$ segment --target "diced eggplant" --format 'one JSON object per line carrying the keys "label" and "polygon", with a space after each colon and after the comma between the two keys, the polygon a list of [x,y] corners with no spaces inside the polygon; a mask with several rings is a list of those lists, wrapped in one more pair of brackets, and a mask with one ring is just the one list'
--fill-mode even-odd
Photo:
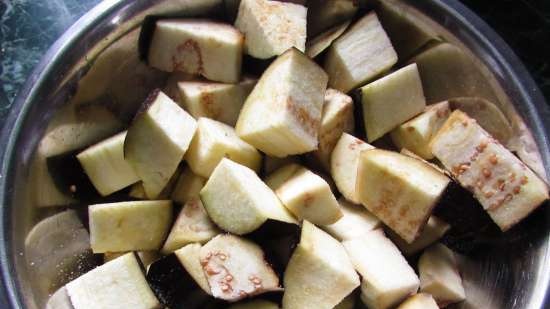
{"label": "diced eggplant", "polygon": [[358,9],[358,4],[356,1],[342,0],[310,0],[308,3],[308,20],[307,29],[308,37],[314,36],[334,26],[350,20],[354,17]]}
{"label": "diced eggplant", "polygon": [[172,190],[171,199],[174,201],[184,205],[191,199],[199,196],[199,192],[204,186],[206,182],[206,179],[193,173],[193,171],[187,166],[182,172],[179,177],[173,191]]}
{"label": "diced eggplant", "polygon": [[415,14],[411,14],[410,9],[407,4],[396,1],[376,1],[381,4],[376,8],[379,18],[393,45],[399,58],[404,60],[409,58],[422,48],[426,46],[430,42],[439,40],[439,35],[432,24],[428,24],[425,20],[420,18]]}
{"label": "diced eggplant", "polygon": [[400,149],[406,148],[424,159],[428,160],[433,158],[429,143],[431,139],[443,125],[446,120],[449,116],[451,112],[449,106],[449,102],[445,101],[434,105],[428,105],[423,113],[408,121],[400,125],[392,131],[390,135],[395,145]]}
{"label": "diced eggplant", "polygon": [[124,142],[127,132],[125,131],[94,145],[77,154],[77,158],[95,187],[101,195],[105,196],[122,189],[140,180],[133,168],[124,158]]}
{"label": "diced eggplant", "polygon": [[134,184],[130,187],[130,192],[129,190],[128,196],[135,199],[147,199],[147,194],[146,196],[145,190],[143,186],[143,184],[141,181]]}
{"label": "diced eggplant", "polygon": [[[281,172],[275,172],[271,180],[271,187],[286,208],[300,220],[307,220],[315,224],[326,225],[334,223],[342,217],[342,213],[336,199],[333,194],[329,185],[324,179],[307,169],[297,165],[290,165],[290,167],[283,167]],[[273,178],[280,178],[275,181],[273,181]]]}
{"label": "diced eggplant", "polygon": [[33,277],[32,283],[34,287],[34,292],[37,299],[51,294],[63,285],[95,267],[97,263],[91,251],[89,234],[74,210],[68,210],[42,220],[34,226],[25,239],[25,254],[29,275]]}
{"label": "diced eggplant", "polygon": [[283,158],[272,157],[270,156],[265,156],[263,160],[262,175],[269,175],[271,174],[282,167],[291,164],[300,162],[300,158],[295,156],[291,156]]}
{"label": "diced eggplant", "polygon": [[148,62],[151,66],[167,72],[180,71],[191,74],[199,74],[210,80],[228,83],[237,83],[240,79],[244,37],[238,30],[229,25],[208,20],[186,19],[166,19],[157,21],[148,52]]}
{"label": "diced eggplant", "polygon": [[362,85],[378,76],[391,68],[397,61],[397,55],[392,46],[390,41],[378,19],[377,15],[373,12],[363,17],[349,28],[345,33],[332,43],[326,56],[324,67],[329,77],[329,86],[346,93],[354,88]]}
{"label": "diced eggplant", "polygon": [[279,309],[279,305],[273,302],[265,300],[259,299],[255,300],[253,300],[241,303],[234,304],[227,308],[228,309]]}
{"label": "diced eggplant", "polygon": [[374,149],[374,147],[367,143],[347,133],[343,133],[337,143],[331,155],[331,175],[340,193],[348,200],[357,204],[360,203],[359,197],[356,191],[356,180],[360,154],[364,151]]}
{"label": "diced eggplant", "polygon": [[416,240],[409,244],[398,236],[390,231],[388,231],[388,235],[391,239],[405,256],[411,256],[436,242],[451,228],[450,225],[435,216],[430,216],[429,220]]}
{"label": "diced eggplant", "polygon": [[185,156],[186,161],[193,172],[198,175],[208,179],[222,158],[228,158],[237,163],[241,164],[250,168],[257,172],[260,170],[262,157],[260,153],[252,146],[243,140],[238,136],[233,128],[223,123],[207,118],[201,118],[197,121],[198,127],[194,137]]}
{"label": "diced eggplant", "polygon": [[124,144],[124,158],[128,161],[142,181],[147,196],[152,199],[157,198],[175,172],[190,144],[197,126],[196,121],[161,91],[156,90],[146,100],[130,126]]}
{"label": "diced eggplant", "polygon": [[384,309],[394,307],[410,295],[416,293],[420,284],[419,279],[411,267],[402,255],[397,247],[385,236],[382,230],[374,230],[360,237],[344,241],[343,244],[355,268],[362,276],[363,280],[361,286],[361,299],[369,308],[376,309]]}
{"label": "diced eggplant", "polygon": [[205,243],[221,232],[210,219],[201,201],[198,196],[196,196],[188,201],[181,210],[166,240],[162,249],[162,253],[167,254],[190,243]]}
{"label": "diced eggplant", "polygon": [[454,98],[449,100],[449,105],[452,110],[460,110],[465,113],[470,117],[476,120],[480,126],[484,128],[488,133],[504,145],[507,145],[511,138],[513,137],[514,133],[510,123],[501,110],[493,103],[483,98],[469,97],[464,97],[460,98]]}
{"label": "diced eggplant", "polygon": [[206,210],[214,223],[224,230],[236,234],[242,235],[253,231],[262,225],[266,220],[271,219],[291,223],[298,223],[280,201],[272,190],[249,168],[224,158],[217,166],[206,184],[200,192],[200,196]]}
{"label": "diced eggplant", "polygon": [[65,286],[64,286],[51,295],[47,302],[45,306],[45,309],[74,309],[74,308],[69,297]]}
{"label": "diced eggplant", "polygon": [[328,48],[329,48],[333,41],[340,37],[350,25],[352,21],[347,21],[337,25],[323,32],[316,36],[312,39],[306,42],[306,54],[312,59],[316,57]]}
{"label": "diced eggplant", "polygon": [[174,253],[180,262],[187,272],[203,290],[205,292],[210,295],[211,293],[210,287],[206,276],[200,261],[201,259],[200,257],[201,245],[197,243],[192,243],[185,246],[175,251]]}
{"label": "diced eggplant", "polygon": [[129,253],[94,269],[66,285],[67,292],[73,305],[74,309],[107,309],[124,308],[147,309],[155,309],[160,306],[159,302],[147,284],[140,265],[133,253]]}
{"label": "diced eggplant", "polygon": [[[449,171],[445,170],[443,166],[439,161],[435,159],[434,162],[427,161],[427,160],[421,157],[415,153],[411,151],[406,148],[401,148],[400,153],[409,157],[417,159],[429,165],[438,171],[448,176],[448,177],[452,177],[451,173]],[[431,149],[430,152],[431,154]]]}
{"label": "diced eggplant", "polygon": [[250,55],[257,58],[265,59],[280,55],[290,48],[294,47],[303,52],[305,50],[306,34],[306,14],[307,10],[304,6],[286,2],[262,0],[241,0],[235,25],[246,37],[245,44],[245,52]]}
{"label": "diced eggplant", "polygon": [[257,245],[250,241],[240,237],[228,234],[224,234],[215,237],[202,247],[200,251],[200,261],[209,284],[213,297],[233,302],[248,297],[257,295],[271,291],[278,291],[282,290],[279,284],[279,279],[274,271],[265,261],[262,249]]}
{"label": "diced eggplant", "polygon": [[318,148],[313,154],[321,164],[327,171],[330,171],[330,163],[331,155],[338,141],[343,133],[350,133],[354,131],[355,124],[352,98],[337,90],[331,89],[326,89],[322,115],[318,136],[319,141]]}
{"label": "diced eggplant", "polygon": [[325,232],[316,227],[308,221],[303,221],[301,239],[288,264],[284,276],[284,284],[285,290],[282,303],[282,309],[292,309],[296,308],[307,309],[331,309],[337,305],[360,284],[359,277],[355,271],[342,244]]}
{"label": "diced eggplant", "polygon": [[134,201],[132,202],[126,202],[99,204],[89,206],[89,213],[90,235],[91,246],[94,253],[159,250],[172,224],[172,205],[171,201]]}
{"label": "diced eggplant", "polygon": [[439,307],[432,296],[433,295],[423,293],[419,293],[410,297],[396,309],[439,309]]}
{"label": "diced eggplant", "polygon": [[417,64],[422,79],[422,83],[427,103],[431,104],[447,100],[451,98],[470,96],[480,97],[495,102],[498,100],[491,80],[487,76],[481,63],[461,48],[450,43],[440,43],[423,51],[414,57],[408,62]]}
{"label": "diced eggplant", "polygon": [[371,142],[381,137],[395,128],[404,122],[421,113],[427,105],[423,94],[422,85],[416,64],[411,64],[365,86],[361,87],[361,98],[365,127],[368,141]]}
{"label": "diced eggplant", "polygon": [[[135,252],[141,263],[145,268],[147,270],[150,265],[161,257],[158,252],[156,251],[137,251],[139,252]],[[103,263],[106,263],[117,258],[126,254],[130,252],[115,252],[117,253],[109,252],[105,252],[103,255]]]}
{"label": "diced eggplant", "polygon": [[355,294],[357,293],[352,293],[343,299],[339,304],[334,307],[334,309],[351,309],[355,308],[357,295]]}
{"label": "diced eggplant", "polygon": [[294,176],[300,171],[304,169],[302,165],[295,163],[290,163],[279,168],[274,171],[266,177],[265,182],[271,189],[275,191]]}
{"label": "diced eggplant", "polygon": [[171,254],[158,260],[151,265],[147,274],[147,280],[151,288],[159,300],[166,308],[177,309],[218,309],[227,306],[225,302],[214,298],[203,290],[189,273],[175,254]]}
{"label": "diced eggplant", "polygon": [[440,307],[445,307],[450,304],[465,300],[465,293],[455,256],[453,252],[448,248],[440,244],[436,244],[425,251],[420,258],[418,266],[420,277],[420,289],[422,292],[432,294]]}
{"label": "diced eggplant", "polygon": [[377,228],[381,227],[381,221],[373,215],[363,206],[354,204],[346,200],[342,197],[338,201],[341,210],[343,215],[338,221],[330,225],[326,225],[321,227],[327,232],[337,239],[343,241],[359,237]]}
{"label": "diced eggplant", "polygon": [[277,58],[263,74],[244,104],[236,126],[237,133],[243,139],[268,155],[278,157],[304,153],[318,149],[318,132],[321,123],[323,100],[328,78],[325,72],[315,63],[305,55],[293,47]]}
{"label": "diced eggplant", "polygon": [[177,90],[179,93],[177,102],[195,118],[204,117],[219,121],[231,126],[235,126],[241,109],[247,97],[252,90],[256,82],[256,79],[247,78],[236,84],[231,84],[217,83],[205,81],[183,81],[177,83]]}
{"label": "diced eggplant", "polygon": [[448,177],[419,160],[402,155],[398,153],[379,149],[362,152],[359,159],[359,166],[357,174],[357,185],[356,189],[361,203],[370,211],[408,243],[412,243],[419,235],[422,229],[427,222],[433,209],[443,194],[450,181]]}
{"label": "diced eggplant", "polygon": [[431,147],[434,154],[454,176],[463,187],[471,191],[501,230],[506,231],[526,217],[534,210],[549,198],[547,185],[532,171],[515,156],[488,133],[474,120],[459,110],[455,110],[438,133],[432,140]]}

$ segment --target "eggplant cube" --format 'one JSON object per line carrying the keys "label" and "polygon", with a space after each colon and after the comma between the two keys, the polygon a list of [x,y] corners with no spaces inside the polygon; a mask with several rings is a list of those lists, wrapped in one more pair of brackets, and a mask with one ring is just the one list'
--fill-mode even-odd
{"label": "eggplant cube", "polygon": [[89,210],[90,240],[92,249],[94,253],[136,251],[158,250],[161,246],[169,230],[172,219],[172,205],[171,201],[135,201],[131,202],[124,202],[90,205]]}
{"label": "eggplant cube", "polygon": [[412,243],[416,239],[429,218],[433,209],[441,197],[450,181],[450,179],[422,161],[394,152],[379,149],[375,149],[361,153],[357,177],[357,190],[361,203],[370,211],[408,243]]}
{"label": "eggplant cube", "polygon": [[427,223],[422,231],[415,241],[409,244],[400,237],[392,232],[391,233],[391,229],[388,234],[390,238],[397,246],[405,256],[410,256],[422,250],[431,245],[440,239],[451,227],[449,224],[438,218],[432,215],[429,219]]}
{"label": "eggplant cube", "polygon": [[432,296],[433,295],[423,293],[419,293],[414,295],[410,297],[398,307],[396,308],[399,309],[439,309],[439,307]]}
{"label": "eggplant cube", "polygon": [[303,52],[305,50],[306,32],[306,16],[307,10],[304,6],[286,2],[262,0],[241,0],[235,26],[246,36],[245,45],[245,49],[246,53],[254,57],[264,59],[270,58],[281,54],[290,48],[294,47]]}
{"label": "eggplant cube", "polygon": [[328,234],[307,221],[303,221],[301,239],[290,260],[285,271],[284,278],[285,291],[283,297],[283,309],[292,309],[296,308],[307,309],[331,309],[337,305],[360,284],[359,277],[355,271],[342,244]]}
{"label": "eggplant cube", "polygon": [[147,197],[151,199],[156,198],[166,186],[175,172],[179,164],[188,148],[197,126],[195,119],[182,109],[161,91],[154,91],[143,104],[140,110],[129,127],[124,144],[124,157],[128,161],[142,181]]}
{"label": "eggplant cube", "polygon": [[429,145],[431,139],[443,125],[446,120],[449,116],[451,112],[449,107],[449,103],[445,101],[434,105],[427,106],[426,110],[421,114],[410,120],[400,125],[392,131],[390,135],[395,145],[400,149],[406,148],[424,159],[428,160],[434,158]]}
{"label": "eggplant cube", "polygon": [[183,205],[193,198],[198,197],[201,190],[207,181],[204,177],[194,174],[192,170],[188,167],[186,167],[179,176],[179,177],[171,194],[171,199]]}
{"label": "eggplant cube", "polygon": [[330,170],[330,161],[331,155],[338,141],[343,133],[352,133],[355,127],[353,109],[353,103],[352,98],[337,90],[332,89],[328,89],[325,93],[323,110],[322,115],[318,138],[319,138],[318,150],[313,153],[327,170]]}
{"label": "eggplant cube", "polygon": [[66,285],[66,289],[74,309],[113,309],[122,308],[145,309],[156,309],[160,307],[160,304],[148,285],[140,265],[133,253],[128,253],[105,264],[94,269]]}
{"label": "eggplant cube", "polygon": [[133,168],[124,158],[124,142],[127,132],[125,131],[86,149],[76,156],[94,186],[102,196],[105,196],[122,189],[140,180]]}
{"label": "eggplant cube", "polygon": [[307,27],[308,37],[314,36],[331,27],[346,21],[351,21],[358,9],[358,1],[340,0],[332,0],[328,1],[324,0],[313,0],[308,2],[308,23]]}
{"label": "eggplant cube", "polygon": [[379,21],[376,13],[370,13],[362,18],[354,24],[341,36],[335,41],[331,45],[326,56],[324,67],[329,76],[329,86],[346,93],[356,87],[360,86],[373,79],[392,67],[397,61],[397,55],[391,44],[390,40],[386,34]]}
{"label": "eggplant cube", "polygon": [[195,118],[205,117],[222,122],[231,126],[236,124],[240,111],[248,95],[257,81],[253,79],[246,79],[237,84],[232,84],[218,83],[203,81],[183,81],[177,83],[178,98],[177,102]]}
{"label": "eggplant cube", "polygon": [[501,230],[506,231],[526,217],[541,204],[549,198],[548,187],[539,177],[512,153],[497,141],[474,120],[459,110],[455,110],[431,142],[431,150],[463,187],[471,191]]}
{"label": "eggplant cube", "polygon": [[249,168],[224,158],[218,165],[200,193],[201,200],[213,222],[226,231],[240,235],[252,232],[269,219],[290,223],[298,223],[280,201],[272,190]]}
{"label": "eggplant cube", "polygon": [[260,247],[254,243],[243,238],[228,234],[216,236],[201,248],[200,253],[200,261],[207,279],[213,296],[222,299],[229,301],[236,301],[248,297],[271,291],[278,291],[282,290],[279,284],[279,279],[274,271],[264,259],[264,253]]}
{"label": "eggplant cube", "polygon": [[211,290],[209,285],[208,280],[203,270],[200,260],[200,253],[202,246],[196,243],[192,243],[194,244],[189,244],[175,251],[174,253],[184,268],[195,281],[206,293],[211,295]]}
{"label": "eggplant cube", "polygon": [[360,236],[380,227],[382,222],[362,206],[351,203],[343,198],[339,198],[338,202],[343,215],[338,221],[330,225],[323,226],[322,228],[338,240],[342,241],[352,239]]}
{"label": "eggplant cube", "polygon": [[343,23],[338,25],[337,25],[318,35],[312,39],[306,42],[306,54],[312,59],[316,57],[328,48],[329,48],[333,41],[342,35],[351,23],[351,21],[347,21]]}
{"label": "eggplant cube", "polygon": [[226,157],[237,163],[247,166],[255,171],[260,171],[262,156],[255,148],[237,136],[233,128],[223,123],[207,118],[200,118],[198,121],[198,128],[196,133],[186,154],[185,158],[189,166],[194,173],[205,178],[209,177],[222,158]]}
{"label": "eggplant cube", "polygon": [[421,291],[432,295],[440,306],[444,306],[461,301],[465,299],[465,293],[454,254],[450,249],[445,246],[440,244],[436,244],[425,251],[420,258],[418,265],[420,277],[420,287]]}
{"label": "eggplant cube", "polygon": [[329,185],[324,179],[307,169],[299,166],[287,180],[280,184],[277,188],[273,188],[276,194],[286,208],[290,210],[297,218],[307,220],[315,224],[326,225],[334,223],[342,217],[342,213],[336,199],[333,194]]}
{"label": "eggplant cube", "polygon": [[421,113],[426,108],[426,103],[418,70],[416,64],[411,64],[392,73],[361,88],[361,97],[367,140],[371,142],[381,137],[395,128],[404,122]]}
{"label": "eggplant cube", "polygon": [[418,277],[394,244],[385,236],[382,230],[374,230],[360,237],[344,241],[343,244],[356,270],[362,275],[363,281],[361,287],[362,295],[362,299],[369,308],[376,309],[384,309],[393,307],[398,304],[410,295],[416,293],[420,283]]}
{"label": "eggplant cube", "polygon": [[164,244],[162,251],[164,254],[168,254],[179,248],[191,243],[205,243],[212,238],[221,232],[209,218],[203,205],[198,196],[196,196],[188,201],[181,210]]}
{"label": "eggplant cube", "polygon": [[301,52],[293,48],[287,51],[276,59],[263,74],[247,99],[244,105],[236,125],[236,131],[241,138],[272,157],[284,157],[316,150],[318,146],[318,133],[321,123],[323,100],[327,82],[327,75],[318,65]]}
{"label": "eggplant cube", "polygon": [[364,151],[374,149],[374,147],[367,143],[347,133],[343,133],[339,139],[331,155],[331,174],[338,189],[346,199],[359,205],[360,201],[356,189],[356,180],[360,154]]}
{"label": "eggplant cube", "polygon": [[229,25],[206,20],[180,19],[164,19],[156,22],[156,26],[150,44],[148,55],[148,63],[153,67],[166,72],[180,71],[191,74],[201,75],[210,80],[228,83],[236,83],[240,80],[244,37],[238,30]]}

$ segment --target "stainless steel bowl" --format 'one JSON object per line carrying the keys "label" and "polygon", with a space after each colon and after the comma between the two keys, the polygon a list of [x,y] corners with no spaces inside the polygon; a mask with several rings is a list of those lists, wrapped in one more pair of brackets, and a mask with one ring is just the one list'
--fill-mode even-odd
{"label": "stainless steel bowl", "polygon": [[[123,1],[106,0],[80,19],[53,45],[31,75],[15,100],[0,140],[4,147],[0,177],[0,265],[2,280],[0,288],[0,308],[42,308],[46,296],[35,288],[36,277],[28,267],[24,248],[25,236],[40,217],[58,210],[38,208],[34,197],[41,184],[34,184],[36,176],[35,160],[37,148],[57,112],[76,102],[84,89],[101,99],[101,93],[93,93],[102,79],[88,77],[93,70],[106,70],[99,77],[110,75],[125,76],[128,72],[109,73],[109,64],[100,69],[96,58],[115,42],[124,45],[124,38],[136,44],[135,37],[127,33],[141,24],[145,16],[157,14],[202,15],[221,5],[222,0],[177,0]],[[540,164],[539,173],[550,172],[550,112],[541,94],[522,64],[502,39],[474,14],[455,0],[404,1],[398,4],[395,0],[381,0],[402,6],[408,16],[437,34],[437,36],[462,48],[479,69],[485,80],[478,88],[481,96],[490,88],[490,99],[496,101],[515,127],[518,138],[518,154],[535,165]],[[495,246],[478,254],[462,258],[462,267],[468,299],[456,308],[520,308],[533,309],[544,308],[550,280],[550,240],[548,236],[549,209],[535,213],[537,217],[528,222],[529,227],[502,237],[503,246]],[[156,80],[145,81],[145,88],[155,85]],[[513,237],[509,242],[505,237]]]}

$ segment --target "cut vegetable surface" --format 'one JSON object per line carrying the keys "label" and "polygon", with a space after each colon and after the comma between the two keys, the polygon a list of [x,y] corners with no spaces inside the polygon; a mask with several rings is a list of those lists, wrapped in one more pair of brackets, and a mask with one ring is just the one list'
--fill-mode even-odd
{"label": "cut vegetable surface", "polygon": [[183,205],[193,198],[198,197],[200,191],[206,183],[206,179],[193,173],[193,171],[189,167],[185,167],[179,177],[171,194],[171,199]]}
{"label": "cut vegetable surface", "polygon": [[361,98],[364,120],[368,141],[371,142],[381,137],[399,125],[417,115],[423,111],[426,105],[419,73],[416,64],[411,64],[361,88]]}
{"label": "cut vegetable surface", "polygon": [[191,169],[196,174],[203,177],[208,178],[214,169],[224,157],[250,168],[257,172],[260,168],[262,158],[260,153],[252,146],[239,138],[232,127],[220,122],[206,118],[201,118],[197,121],[198,125],[197,131],[186,154],[185,158]]}
{"label": "cut vegetable surface", "polygon": [[340,37],[349,26],[352,21],[347,21],[343,23],[335,26],[320,34],[307,42],[306,43],[306,53],[311,59],[316,57],[328,48],[329,48],[333,41]]}
{"label": "cut vegetable surface", "polygon": [[300,167],[285,181],[275,188],[274,191],[285,207],[291,211],[297,218],[307,220],[315,224],[325,225],[334,223],[343,216],[337,201],[332,192],[328,183],[322,178],[306,168]]}
{"label": "cut vegetable surface", "polygon": [[359,157],[362,151],[374,149],[374,147],[367,143],[347,133],[343,133],[337,143],[331,155],[331,175],[338,189],[346,199],[355,203],[358,204],[360,203],[359,197],[356,191],[356,180],[359,161]]}
{"label": "cut vegetable surface", "polygon": [[76,156],[95,187],[101,195],[105,196],[124,188],[140,180],[133,168],[124,158],[124,142],[127,132],[124,131],[83,151]]}
{"label": "cut vegetable surface", "polygon": [[257,245],[250,241],[240,237],[228,234],[224,234],[214,238],[201,248],[200,253],[200,261],[214,297],[230,301],[236,301],[247,297],[256,295],[271,291],[278,291],[282,289],[279,285],[279,279],[271,267],[266,263],[262,249]]}
{"label": "cut vegetable surface", "polygon": [[343,216],[337,222],[330,225],[323,226],[322,228],[338,240],[342,241],[352,239],[363,235],[381,226],[380,220],[373,215],[361,205],[356,205],[342,198],[338,200]]}
{"label": "cut vegetable surface", "polygon": [[189,244],[179,249],[174,252],[176,256],[182,265],[189,274],[196,282],[207,294],[211,294],[210,287],[206,276],[200,261],[200,255],[201,245],[196,243],[192,243],[194,244]]}
{"label": "cut vegetable surface", "polygon": [[398,249],[384,234],[382,230],[374,230],[360,237],[344,241],[343,244],[356,270],[361,274],[363,279],[361,287],[361,298],[369,308],[376,309],[384,309],[393,307],[410,295],[416,293],[419,286],[419,280],[413,269],[409,265]]}
{"label": "cut vegetable surface", "polygon": [[198,196],[196,196],[188,201],[181,210],[161,251],[165,254],[170,253],[179,248],[191,243],[204,243],[220,233],[220,231],[209,218]]}
{"label": "cut vegetable surface", "polygon": [[358,1],[340,0],[310,0],[308,3],[308,23],[307,28],[308,36],[314,36],[340,23],[351,20],[357,11],[358,9]]}
{"label": "cut vegetable surface", "polygon": [[156,198],[168,183],[188,148],[197,126],[196,121],[168,97],[163,93],[157,90],[152,93],[144,103],[129,128],[124,144],[124,158],[128,161],[142,181],[147,196],[152,199]]}
{"label": "cut vegetable surface", "polygon": [[253,57],[265,59],[280,55],[288,49],[294,47],[304,52],[305,48],[306,34],[306,14],[307,10],[304,6],[286,2],[262,0],[241,0],[235,26],[246,36],[245,45],[245,52]]}
{"label": "cut vegetable surface", "polygon": [[321,121],[324,94],[326,89],[327,81],[327,75],[320,67],[305,55],[296,49],[292,48],[277,58],[264,73],[247,99],[239,117],[236,127],[236,131],[241,138],[267,154],[271,156],[280,157],[308,152],[317,149],[318,141],[318,133]]}
{"label": "cut vegetable surface", "polygon": [[410,120],[400,125],[391,132],[391,138],[395,145],[400,149],[406,148],[426,160],[432,159],[433,157],[429,144],[432,138],[442,126],[451,113],[448,102],[443,102],[433,105],[427,106],[425,111],[421,114]]}
{"label": "cut vegetable surface", "polygon": [[98,267],[68,284],[66,288],[74,309],[116,309],[120,308],[149,309],[155,309],[160,306],[159,302],[147,284],[140,265],[133,253],[129,253]]}
{"label": "cut vegetable surface", "polygon": [[183,81],[177,83],[177,102],[195,118],[206,117],[225,123],[231,126],[235,125],[242,107],[248,95],[257,81],[253,79],[247,78],[236,84],[232,84],[216,83],[204,81]]}
{"label": "cut vegetable surface", "polygon": [[229,25],[207,20],[179,19],[167,19],[157,21],[148,52],[148,64],[165,72],[181,71],[187,73],[201,75],[210,80],[231,83],[236,83],[240,80],[244,36],[238,30]]}
{"label": "cut vegetable surface", "polygon": [[464,187],[472,192],[497,225],[504,231],[509,229],[524,218],[545,201],[549,198],[547,185],[532,171],[513,154],[485,131],[476,121],[457,109],[451,115],[431,143],[432,152]]}
{"label": "cut vegetable surface", "polygon": [[218,165],[200,193],[201,199],[211,219],[222,229],[235,234],[245,234],[253,231],[262,225],[266,220],[270,219],[290,223],[297,223],[291,214],[285,208],[272,190],[249,168],[224,158]]}
{"label": "cut vegetable surface", "polygon": [[357,190],[359,199],[364,206],[406,241],[410,243],[415,240],[428,220],[434,207],[442,195],[450,181],[448,177],[421,161],[398,153],[379,149],[362,152],[359,161],[359,166],[357,174]]}
{"label": "cut vegetable surface", "polygon": [[350,29],[339,38],[333,42],[326,56],[324,67],[329,76],[329,86],[343,92],[347,92],[375,78],[392,67],[397,61],[397,56],[391,44],[391,43],[377,17],[376,13],[370,13],[352,25]]}
{"label": "cut vegetable surface", "polygon": [[445,234],[451,227],[450,225],[435,216],[431,216],[419,236],[412,243],[408,243],[402,239],[397,235],[390,231],[389,231],[388,235],[390,238],[398,247],[405,256],[410,256],[420,251],[434,243],[444,236]]}
{"label": "cut vegetable surface", "polygon": [[324,168],[330,171],[330,161],[331,155],[338,141],[343,133],[352,133],[355,127],[353,109],[353,101],[350,97],[339,91],[332,89],[327,89],[325,95],[321,123],[319,130],[319,141],[318,150],[314,152],[315,157],[320,161]]}
{"label": "cut vegetable surface", "polygon": [[300,242],[293,254],[287,266],[284,276],[285,291],[283,297],[283,309],[292,309],[296,308],[307,309],[331,309],[337,305],[359,285],[359,277],[355,271],[341,243],[307,221],[304,220]]}
{"label": "cut vegetable surface", "polygon": [[440,306],[443,307],[453,303],[459,302],[465,299],[465,293],[461,278],[458,270],[458,266],[453,252],[442,244],[436,244],[425,251],[420,258],[418,266],[419,270],[421,286],[420,287],[421,291],[432,295]]}
{"label": "cut vegetable surface", "polygon": [[399,309],[439,309],[439,307],[432,296],[433,295],[423,293],[419,293],[410,297],[398,307],[396,308]]}
{"label": "cut vegetable surface", "polygon": [[93,253],[116,252],[135,251],[158,250],[161,246],[169,230],[172,219],[172,205],[171,201],[135,201],[131,202],[124,202],[90,205],[89,210],[90,240]]}

